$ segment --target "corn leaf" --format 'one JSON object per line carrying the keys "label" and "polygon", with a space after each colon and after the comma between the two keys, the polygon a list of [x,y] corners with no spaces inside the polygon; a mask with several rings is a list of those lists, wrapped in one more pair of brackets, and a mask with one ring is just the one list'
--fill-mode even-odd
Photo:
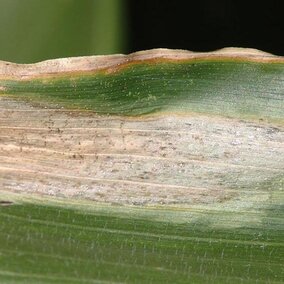
{"label": "corn leaf", "polygon": [[260,51],[245,49],[225,49],[215,52],[203,53],[158,49],[134,54],[57,59],[30,65],[20,65],[0,61],[0,279],[2,283],[248,283],[283,283],[283,251],[284,117],[284,59]]}

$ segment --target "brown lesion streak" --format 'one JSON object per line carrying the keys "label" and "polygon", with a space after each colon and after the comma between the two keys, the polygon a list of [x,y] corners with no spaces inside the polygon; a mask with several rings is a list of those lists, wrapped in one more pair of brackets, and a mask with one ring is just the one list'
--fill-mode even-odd
{"label": "brown lesion streak", "polygon": [[[117,117],[107,117],[77,112],[51,110],[45,111],[22,102],[6,98],[0,101],[0,191],[21,192],[59,197],[88,199],[103,202],[126,204],[199,204],[226,203],[244,193],[251,194],[262,191],[258,184],[284,175],[284,129],[237,120],[196,115],[192,116],[154,116],[150,119],[125,119]],[[252,179],[257,186],[250,183]],[[40,119],[34,119],[40,115]]]}

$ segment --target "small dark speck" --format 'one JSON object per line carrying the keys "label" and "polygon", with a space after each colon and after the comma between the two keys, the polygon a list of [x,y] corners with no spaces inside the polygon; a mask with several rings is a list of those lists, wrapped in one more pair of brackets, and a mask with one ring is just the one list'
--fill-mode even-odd
{"label": "small dark speck", "polygon": [[269,134],[281,132],[281,130],[279,128],[275,127],[271,127],[267,129],[267,133]]}
{"label": "small dark speck", "polygon": [[0,200],[0,206],[8,206],[13,204],[13,202],[11,201],[4,200]]}

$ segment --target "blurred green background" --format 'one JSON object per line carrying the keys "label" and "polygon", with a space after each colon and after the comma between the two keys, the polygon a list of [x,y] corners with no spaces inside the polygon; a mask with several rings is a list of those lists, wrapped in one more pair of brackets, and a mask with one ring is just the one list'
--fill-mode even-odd
{"label": "blurred green background", "polygon": [[53,58],[87,55],[126,53],[159,47],[185,49],[196,51],[209,51],[230,46],[255,48],[280,55],[284,55],[284,48],[282,36],[284,28],[282,0],[271,0],[264,5],[256,5],[248,1],[244,5],[242,1],[226,0],[213,1],[209,0],[192,1],[186,0],[173,1],[157,0],[39,0],[0,0],[0,60],[11,61],[21,63],[30,63]]}
{"label": "blurred green background", "polygon": [[127,42],[126,34],[127,30],[125,0],[0,0],[0,60],[10,61],[20,63],[31,63],[47,59],[74,56],[119,53],[125,53]]}

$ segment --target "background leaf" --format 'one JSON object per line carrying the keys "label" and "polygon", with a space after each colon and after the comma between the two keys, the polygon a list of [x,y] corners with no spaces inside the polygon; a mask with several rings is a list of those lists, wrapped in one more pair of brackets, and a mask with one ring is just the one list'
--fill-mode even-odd
{"label": "background leaf", "polygon": [[0,51],[0,59],[3,60],[21,63],[30,63],[40,61],[46,59],[72,56],[102,54],[120,53],[124,50],[127,43],[126,32],[126,25],[124,0],[52,0],[48,1],[26,0],[0,0],[0,38],[1,42]]}

